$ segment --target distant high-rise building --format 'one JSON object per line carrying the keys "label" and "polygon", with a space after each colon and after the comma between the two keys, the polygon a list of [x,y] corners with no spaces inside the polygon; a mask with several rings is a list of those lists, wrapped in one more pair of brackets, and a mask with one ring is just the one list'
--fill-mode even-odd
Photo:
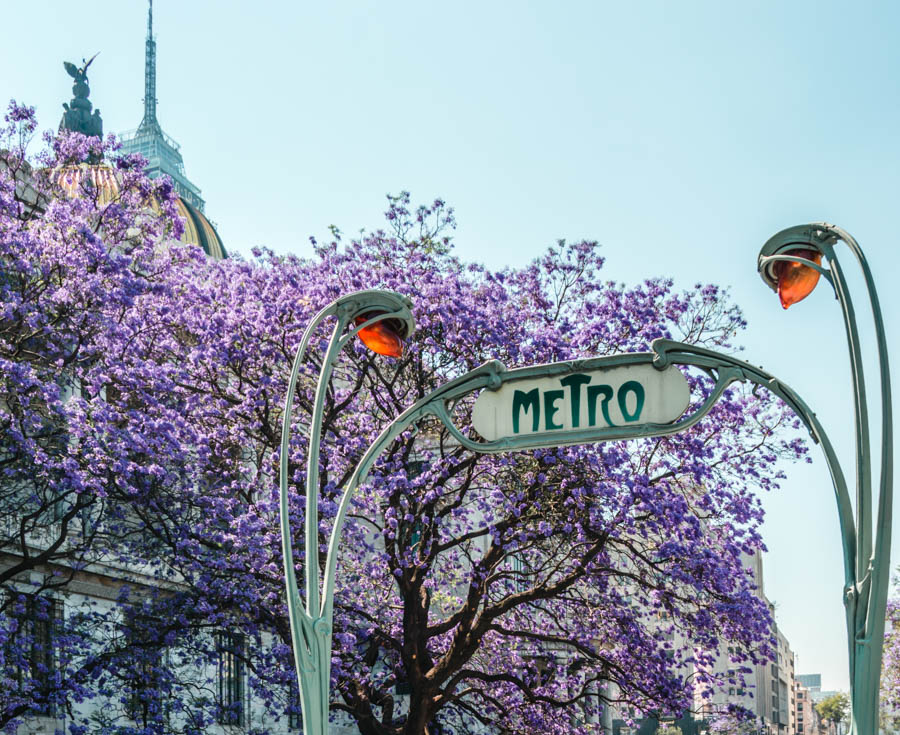
{"label": "distant high-rise building", "polygon": [[836,690],[823,690],[821,682],[821,674],[805,674],[797,677],[801,684],[806,687],[813,702],[817,703],[839,692]]}
{"label": "distant high-rise building", "polygon": [[205,202],[198,187],[186,176],[179,144],[163,131],[157,118],[156,75],[156,43],[153,33],[152,0],[149,0],[147,35],[145,47],[144,113],[137,129],[121,133],[122,152],[128,154],[141,154],[147,161],[147,171],[150,177],[155,178],[165,175],[171,179],[180,200],[179,211],[185,222],[183,241],[197,243],[213,258],[226,258],[225,251],[216,229],[205,215]]}
{"label": "distant high-rise building", "polygon": [[[715,663],[705,672],[730,685],[705,699],[699,689],[695,697],[695,707],[703,718],[715,722],[717,713],[727,712],[729,706],[740,706],[755,714],[758,731],[767,735],[795,735],[797,722],[795,692],[794,654],[784,633],[775,624],[772,631],[776,638],[775,658],[771,662],[747,666],[754,671],[744,676],[744,685],[739,685],[734,674],[737,666],[732,660],[736,650],[729,648],[719,651]],[[749,569],[756,584],[758,595],[767,605],[774,618],[774,607],[765,594],[763,583],[763,564],[761,552],[743,557],[744,566]]]}

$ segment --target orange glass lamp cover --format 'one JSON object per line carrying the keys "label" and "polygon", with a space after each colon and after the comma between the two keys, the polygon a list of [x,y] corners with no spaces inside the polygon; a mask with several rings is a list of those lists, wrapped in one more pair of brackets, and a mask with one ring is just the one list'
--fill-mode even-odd
{"label": "orange glass lamp cover", "polygon": [[[403,338],[400,331],[396,328],[398,320],[386,319],[374,323],[360,330],[358,336],[368,348],[378,354],[398,358],[402,356],[403,346]],[[378,315],[379,312],[369,312],[354,318],[357,326]]]}
{"label": "orange glass lamp cover", "polygon": [[[815,289],[820,277],[820,272],[802,263],[786,261],[779,261],[774,264],[773,274],[777,280],[777,289],[780,301],[784,309],[806,298]],[[799,257],[813,262],[820,266],[822,259],[822,255],[820,251],[809,249],[792,249],[779,254]]]}

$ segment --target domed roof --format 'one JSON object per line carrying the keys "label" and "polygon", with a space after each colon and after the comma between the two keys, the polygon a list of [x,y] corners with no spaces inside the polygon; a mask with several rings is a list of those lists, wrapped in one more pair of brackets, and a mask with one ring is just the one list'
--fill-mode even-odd
{"label": "domed roof", "polygon": [[221,260],[227,258],[227,253],[215,228],[206,216],[195,207],[179,197],[177,201],[178,214],[184,219],[184,231],[181,238],[182,242],[191,243],[200,245],[208,256],[215,260]]}
{"label": "domed roof", "polygon": [[[98,203],[103,206],[114,200],[119,192],[119,185],[115,170],[104,164],[84,164],[77,166],[70,166],[60,169],[57,181],[69,197],[80,193],[84,184],[98,190]],[[184,230],[181,237],[182,242],[200,246],[208,256],[215,260],[227,259],[227,253],[215,228],[205,215],[179,196],[176,201],[177,212],[184,224]]]}

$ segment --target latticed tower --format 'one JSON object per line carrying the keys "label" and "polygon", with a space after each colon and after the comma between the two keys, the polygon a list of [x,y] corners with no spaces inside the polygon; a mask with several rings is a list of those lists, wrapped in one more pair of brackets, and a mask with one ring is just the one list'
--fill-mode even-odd
{"label": "latticed tower", "polygon": [[140,154],[148,161],[147,172],[150,177],[169,176],[179,197],[179,211],[185,221],[185,235],[183,240],[200,244],[209,256],[216,258],[226,257],[224,248],[214,227],[204,214],[205,202],[198,187],[187,178],[179,144],[163,131],[157,118],[156,75],[156,42],[153,35],[153,15],[152,0],[149,0],[147,35],[145,47],[145,74],[144,115],[137,129],[121,133],[122,152],[128,154]]}

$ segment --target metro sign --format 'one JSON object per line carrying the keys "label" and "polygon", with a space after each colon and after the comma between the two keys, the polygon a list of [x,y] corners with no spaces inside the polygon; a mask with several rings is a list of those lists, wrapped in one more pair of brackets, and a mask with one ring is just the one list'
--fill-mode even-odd
{"label": "metro sign", "polygon": [[[647,424],[668,424],[678,419],[689,405],[690,389],[684,376],[674,365],[661,370],[649,364],[575,370],[550,377],[534,377],[535,368],[522,369],[530,374],[517,379],[513,370],[503,375],[503,384],[496,390],[482,390],[473,407],[472,418],[474,429],[487,441],[534,435],[547,435],[547,446],[566,443],[566,434],[577,433],[580,437],[587,431],[619,427],[636,427]],[[547,372],[554,372],[548,364]]]}

